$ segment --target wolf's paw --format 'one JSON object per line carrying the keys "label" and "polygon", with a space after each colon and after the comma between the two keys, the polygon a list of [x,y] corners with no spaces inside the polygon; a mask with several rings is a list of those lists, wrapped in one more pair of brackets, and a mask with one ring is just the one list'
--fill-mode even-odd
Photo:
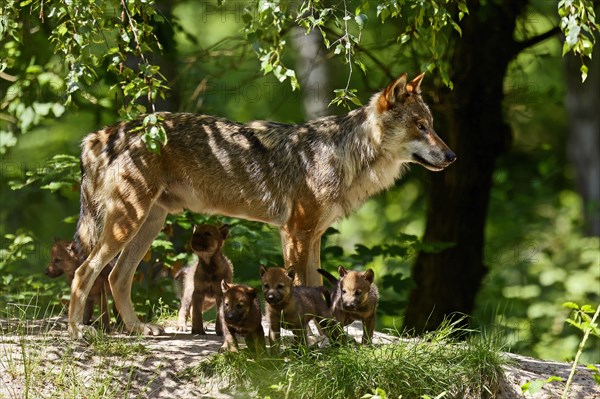
{"label": "wolf's paw", "polygon": [[139,322],[135,323],[127,324],[127,330],[132,334],[138,334],[143,335],[154,336],[163,335],[165,332],[164,328],[161,326],[149,323],[144,323]]}
{"label": "wolf's paw", "polygon": [[145,323],[144,326],[143,334],[145,335],[149,335],[156,336],[165,334],[165,329],[161,326],[149,323]]}
{"label": "wolf's paw", "polygon": [[95,338],[98,334],[97,330],[94,327],[77,323],[69,323],[69,332],[73,340],[89,340]]}
{"label": "wolf's paw", "polygon": [[192,331],[191,331],[193,335],[208,335],[203,327],[193,327],[192,325]]}
{"label": "wolf's paw", "polygon": [[181,332],[185,332],[187,331],[187,327],[184,323],[183,325],[179,324],[178,324],[176,328],[176,331]]}
{"label": "wolf's paw", "polygon": [[238,352],[239,350],[237,346],[235,344],[231,343],[224,342],[222,346],[218,349],[219,353],[232,352]]}

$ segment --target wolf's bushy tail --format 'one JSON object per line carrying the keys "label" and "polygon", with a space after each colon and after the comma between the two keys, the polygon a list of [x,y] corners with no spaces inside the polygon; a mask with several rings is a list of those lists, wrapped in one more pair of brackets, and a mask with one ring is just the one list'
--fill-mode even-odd
{"label": "wolf's bushy tail", "polygon": [[335,286],[339,281],[339,280],[332,275],[332,274],[325,270],[321,268],[320,268],[316,271],[326,278],[329,282]]}
{"label": "wolf's bushy tail", "polygon": [[80,200],[80,213],[74,238],[75,248],[81,264],[87,258],[98,241],[101,218],[101,210],[94,198],[92,177],[90,173],[89,167],[84,164],[83,155],[80,161],[81,177]]}

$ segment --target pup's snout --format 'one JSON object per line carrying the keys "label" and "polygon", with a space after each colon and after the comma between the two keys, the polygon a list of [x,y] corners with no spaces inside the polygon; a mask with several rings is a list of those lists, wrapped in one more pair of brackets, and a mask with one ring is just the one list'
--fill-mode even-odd
{"label": "pup's snout", "polygon": [[456,154],[455,153],[451,151],[447,151],[445,154],[445,160],[449,163],[450,163],[454,162],[457,158]]}
{"label": "pup's snout", "polygon": [[47,268],[44,273],[45,273],[45,275],[51,278],[55,278],[63,274],[63,271],[61,270],[57,270],[49,268]]}
{"label": "pup's snout", "polygon": [[239,317],[239,316],[237,313],[233,312],[227,312],[226,311],[225,316],[226,321],[233,322],[238,321]]}

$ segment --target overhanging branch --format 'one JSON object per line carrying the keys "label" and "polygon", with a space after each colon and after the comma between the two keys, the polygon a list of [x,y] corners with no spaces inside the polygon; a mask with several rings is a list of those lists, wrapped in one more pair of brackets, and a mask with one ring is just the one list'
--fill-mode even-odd
{"label": "overhanging branch", "polygon": [[522,51],[539,43],[559,33],[561,29],[557,26],[556,26],[546,32],[523,41],[516,42],[514,47],[515,49],[514,54],[515,56]]}

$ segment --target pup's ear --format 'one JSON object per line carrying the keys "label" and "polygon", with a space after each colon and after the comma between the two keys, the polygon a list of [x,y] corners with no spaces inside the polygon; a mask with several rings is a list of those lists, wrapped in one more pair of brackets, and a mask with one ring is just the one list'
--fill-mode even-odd
{"label": "pup's ear", "polygon": [[261,277],[267,272],[267,270],[266,266],[265,266],[261,264],[259,269],[259,273]]}
{"label": "pup's ear", "polygon": [[223,279],[221,282],[221,288],[223,293],[225,293],[230,287],[230,285]]}
{"label": "pup's ear", "polygon": [[344,276],[348,273],[346,269],[341,265],[338,266],[338,271],[340,278]]}
{"label": "pup's ear", "polygon": [[219,231],[223,240],[224,240],[228,237],[229,231],[229,226],[230,225],[226,224],[219,228]]}
{"label": "pup's ear", "polygon": [[364,271],[362,275],[364,279],[370,283],[373,283],[374,279],[374,271],[371,269],[367,269],[369,270]]}
{"label": "pup's ear", "polygon": [[294,266],[290,266],[286,271],[287,274],[290,279],[294,280],[295,276],[295,271]]}
{"label": "pup's ear", "polygon": [[75,243],[76,242],[72,241],[71,242],[70,241],[66,247],[67,252],[68,251],[70,255],[74,256],[75,254]]}
{"label": "pup's ear", "polygon": [[406,85],[406,91],[409,93],[414,93],[419,94],[421,93],[420,86],[423,79],[425,75],[425,72],[423,72],[408,83]]}
{"label": "pup's ear", "polygon": [[408,78],[406,72],[397,79],[386,87],[386,88],[380,96],[378,100],[378,111],[381,112],[387,111],[397,104],[402,103],[407,94],[407,90],[406,90]]}
{"label": "pup's ear", "polygon": [[246,290],[247,294],[254,298],[256,298],[257,294],[257,290],[256,289],[251,287],[247,287]]}

